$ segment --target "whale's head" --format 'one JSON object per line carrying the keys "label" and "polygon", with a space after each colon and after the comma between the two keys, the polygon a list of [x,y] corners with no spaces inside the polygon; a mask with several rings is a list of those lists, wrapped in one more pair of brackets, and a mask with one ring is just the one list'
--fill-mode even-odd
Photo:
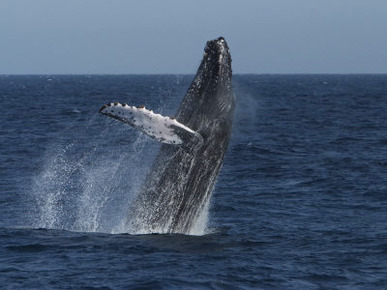
{"label": "whale's head", "polygon": [[232,116],[235,104],[234,96],[232,90],[232,72],[230,51],[226,41],[222,36],[218,38],[207,42],[204,50],[204,54],[200,65],[195,77],[179,110],[178,119],[185,123],[197,123],[190,125],[194,128],[198,128],[202,126],[191,119],[193,115],[202,117],[207,123],[217,119],[232,119]]}
{"label": "whale's head", "polygon": [[199,84],[202,89],[206,88],[207,89],[231,91],[232,90],[231,85],[232,72],[231,63],[231,57],[229,48],[226,41],[223,37],[218,37],[220,38],[214,40],[208,41],[206,45],[205,50],[202,61],[195,78],[194,83],[198,77],[200,80]]}

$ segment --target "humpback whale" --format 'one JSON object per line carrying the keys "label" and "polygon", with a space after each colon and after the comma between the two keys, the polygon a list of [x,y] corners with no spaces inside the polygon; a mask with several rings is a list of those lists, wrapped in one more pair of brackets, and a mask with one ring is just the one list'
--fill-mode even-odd
{"label": "humpback whale", "polygon": [[216,179],[223,163],[224,156],[228,147],[231,132],[235,102],[231,81],[232,77],[231,58],[228,45],[223,37],[208,42],[205,47],[203,58],[196,74],[174,118],[163,116],[145,108],[132,106],[116,102],[105,105],[100,109],[101,114],[117,119],[134,127],[158,141],[162,143],[160,150],[153,163],[139,192],[134,200],[128,213],[127,226],[131,231],[138,233],[173,233],[190,234],[195,224],[208,203],[213,190]]}

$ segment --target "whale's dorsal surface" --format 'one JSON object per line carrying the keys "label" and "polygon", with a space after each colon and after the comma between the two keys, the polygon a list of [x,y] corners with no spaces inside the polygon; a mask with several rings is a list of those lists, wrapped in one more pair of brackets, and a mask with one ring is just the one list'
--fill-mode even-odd
{"label": "whale's dorsal surface", "polygon": [[235,102],[231,82],[232,75],[231,64],[231,58],[228,46],[223,37],[207,42],[204,55],[195,77],[177,112],[175,119],[157,114],[142,107],[139,108],[118,103],[112,103],[101,108],[100,112],[104,114],[124,122],[140,130],[163,144],[146,178],[141,190],[138,194],[129,211],[127,225],[129,233],[176,233],[191,234],[201,214],[208,203],[224,158],[230,139]]}

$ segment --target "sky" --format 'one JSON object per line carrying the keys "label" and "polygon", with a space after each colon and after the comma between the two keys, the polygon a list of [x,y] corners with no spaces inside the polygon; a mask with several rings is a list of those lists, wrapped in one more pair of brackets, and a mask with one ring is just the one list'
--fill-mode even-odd
{"label": "sky", "polygon": [[221,36],[225,37],[231,51],[234,73],[282,74],[293,73],[387,73],[387,0],[223,0],[10,0],[0,0],[0,74],[194,74],[201,60],[206,41]]}

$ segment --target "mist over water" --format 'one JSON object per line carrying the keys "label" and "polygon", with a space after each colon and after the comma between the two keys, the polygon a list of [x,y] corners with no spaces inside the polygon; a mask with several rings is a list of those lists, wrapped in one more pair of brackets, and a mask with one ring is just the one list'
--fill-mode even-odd
{"label": "mist over water", "polygon": [[[44,164],[42,172],[34,179],[33,191],[38,207],[35,218],[35,226],[41,228],[61,229],[75,231],[112,233],[117,232],[127,232],[128,229],[119,228],[121,220],[125,219],[130,202],[139,189],[148,165],[150,152],[146,153],[146,146],[149,141],[132,130],[120,130],[117,126],[112,132],[106,129],[93,139],[89,138],[79,140],[89,128],[97,125],[89,123],[84,129],[75,131],[73,138],[64,144],[53,144],[44,157]],[[135,141],[131,143],[123,141],[121,146],[111,146],[106,150],[106,143],[103,139],[118,141],[113,135],[120,136],[132,133],[135,137]]]}

